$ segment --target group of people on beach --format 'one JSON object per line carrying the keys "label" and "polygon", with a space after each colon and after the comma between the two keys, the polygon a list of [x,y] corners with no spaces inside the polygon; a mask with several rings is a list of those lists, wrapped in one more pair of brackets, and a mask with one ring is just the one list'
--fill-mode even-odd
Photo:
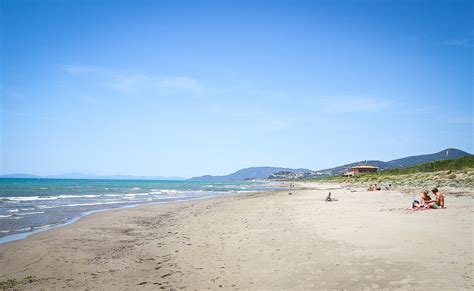
{"label": "group of people on beach", "polygon": [[412,208],[416,210],[421,209],[431,209],[429,208],[436,209],[445,208],[445,205],[444,196],[441,191],[440,191],[436,188],[434,188],[430,191],[435,195],[435,199],[433,199],[429,196],[429,192],[428,190],[424,190],[421,197],[419,201],[418,200],[414,200],[412,204]]}
{"label": "group of people on beach", "polygon": [[[368,189],[368,191],[379,191],[383,189],[380,187],[375,183],[376,184],[371,184]],[[385,189],[386,190],[391,190],[392,188],[392,184],[388,184],[384,187]]]}
{"label": "group of people on beach", "polygon": [[381,187],[378,187],[377,184],[371,184],[368,189],[368,191],[380,191],[381,189]]}

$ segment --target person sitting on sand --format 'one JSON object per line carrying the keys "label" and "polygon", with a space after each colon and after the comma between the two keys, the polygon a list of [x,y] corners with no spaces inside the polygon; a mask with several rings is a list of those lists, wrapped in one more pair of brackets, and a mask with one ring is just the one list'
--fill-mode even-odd
{"label": "person sitting on sand", "polygon": [[436,199],[428,204],[429,207],[435,209],[444,208],[445,206],[444,196],[437,188],[433,188],[432,191],[432,193],[436,195]]}
{"label": "person sitting on sand", "polygon": [[371,184],[371,185],[368,189],[368,191],[379,191],[382,189],[376,185],[378,184]]}
{"label": "person sitting on sand", "polygon": [[430,192],[428,190],[424,190],[420,199],[420,201],[416,200],[415,199],[412,205],[412,208],[421,208],[428,207],[429,203],[433,202],[431,198],[428,193]]}
{"label": "person sitting on sand", "polygon": [[338,201],[339,200],[335,198],[331,198],[331,192],[329,192],[329,193],[325,199],[326,202]]}

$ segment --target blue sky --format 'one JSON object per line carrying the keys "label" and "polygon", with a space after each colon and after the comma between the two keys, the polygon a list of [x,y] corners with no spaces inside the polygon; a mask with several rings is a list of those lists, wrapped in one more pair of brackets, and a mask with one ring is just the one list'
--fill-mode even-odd
{"label": "blue sky", "polygon": [[205,174],[226,174],[247,166],[278,166],[320,169],[364,159],[390,160],[410,155],[430,153],[451,147],[473,152],[473,4],[468,1],[104,1],[45,1],[1,0],[1,29],[0,111],[1,117],[1,173],[23,172],[44,175],[72,172],[103,174],[161,175],[190,177]]}

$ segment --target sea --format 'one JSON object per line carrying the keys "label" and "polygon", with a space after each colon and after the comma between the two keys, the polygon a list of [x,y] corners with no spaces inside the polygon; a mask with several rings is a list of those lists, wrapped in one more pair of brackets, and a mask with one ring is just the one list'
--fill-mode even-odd
{"label": "sea", "polygon": [[72,223],[89,214],[110,209],[132,207],[147,204],[167,203],[243,193],[247,193],[272,190],[277,189],[275,184],[268,182],[214,182],[192,181],[161,181],[139,180],[104,180],[82,179],[24,179],[0,178],[0,243],[21,239],[38,232]]}

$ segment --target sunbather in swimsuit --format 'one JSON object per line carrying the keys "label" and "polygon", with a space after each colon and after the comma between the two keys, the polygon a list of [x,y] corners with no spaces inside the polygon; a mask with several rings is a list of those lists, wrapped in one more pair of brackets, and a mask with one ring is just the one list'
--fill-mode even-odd
{"label": "sunbather in swimsuit", "polygon": [[430,203],[429,206],[429,207],[434,209],[443,208],[445,207],[444,195],[436,188],[433,188],[432,191],[436,196],[436,200],[435,201]]}
{"label": "sunbather in swimsuit", "polygon": [[429,203],[433,202],[428,194],[429,193],[428,190],[424,190],[426,191],[423,191],[422,196],[421,195],[420,201],[415,200],[412,205],[412,208],[423,208],[428,206],[429,204]]}

